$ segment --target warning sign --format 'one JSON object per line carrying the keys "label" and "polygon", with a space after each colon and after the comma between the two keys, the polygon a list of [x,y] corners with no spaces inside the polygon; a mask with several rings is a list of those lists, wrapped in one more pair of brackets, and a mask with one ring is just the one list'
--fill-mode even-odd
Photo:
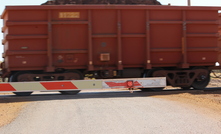
{"label": "warning sign", "polygon": [[59,18],[80,18],[80,12],[59,12]]}

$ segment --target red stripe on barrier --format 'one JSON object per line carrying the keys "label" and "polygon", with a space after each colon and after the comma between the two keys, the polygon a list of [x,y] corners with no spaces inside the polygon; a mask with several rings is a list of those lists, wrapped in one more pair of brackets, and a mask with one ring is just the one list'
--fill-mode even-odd
{"label": "red stripe on barrier", "polygon": [[79,89],[71,82],[39,82],[48,90],[57,90],[72,89]]}
{"label": "red stripe on barrier", "polygon": [[0,91],[16,91],[15,88],[10,85],[11,84],[6,83],[2,83],[1,85],[0,83]]}
{"label": "red stripe on barrier", "polygon": [[137,81],[134,82],[134,87],[144,87]]}
{"label": "red stripe on barrier", "polygon": [[[128,87],[127,82],[120,82],[122,83],[118,82],[105,82],[108,86],[112,88],[113,86],[113,88],[118,87],[123,87],[127,88]],[[134,81],[133,84],[134,84],[133,87],[142,87],[142,86],[138,81]]]}
{"label": "red stripe on barrier", "polygon": [[127,87],[127,83],[125,82],[121,83],[113,82],[104,82],[110,87]]}

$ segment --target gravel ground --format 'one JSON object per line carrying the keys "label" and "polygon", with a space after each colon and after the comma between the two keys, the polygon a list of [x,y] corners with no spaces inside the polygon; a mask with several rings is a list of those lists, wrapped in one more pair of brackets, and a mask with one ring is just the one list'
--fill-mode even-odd
{"label": "gravel ground", "polygon": [[[19,124],[15,130],[24,125],[29,125],[33,128],[35,124],[27,119],[31,117],[37,123],[41,124],[41,120],[48,117],[47,121],[50,120],[56,122],[53,118],[57,116],[60,119],[58,123],[66,122],[69,126],[71,122],[61,120],[65,115],[60,115],[59,109],[64,109],[71,106],[73,111],[66,111],[65,114],[70,114],[71,112],[75,112],[81,115],[75,117],[78,123],[83,123],[80,125],[90,125],[95,123],[91,120],[87,122],[87,117],[94,119],[101,114],[106,118],[105,121],[100,120],[96,125],[108,125],[108,123],[105,124],[106,121],[111,120],[117,120],[118,116],[123,119],[121,124],[119,121],[117,126],[113,125],[112,127],[116,127],[116,131],[109,130],[110,133],[120,131],[120,128],[125,126],[132,127],[131,130],[133,132],[133,122],[127,123],[126,118],[133,114],[142,114],[136,110],[146,113],[144,111],[149,107],[153,109],[173,113],[174,117],[181,118],[173,111],[179,110],[176,112],[184,114],[184,122],[187,118],[196,119],[195,121],[186,122],[191,124],[195,123],[206,122],[206,120],[199,118],[204,118],[209,120],[211,124],[206,124],[212,128],[215,127],[213,132],[218,134],[217,130],[221,131],[221,90],[208,89],[203,91],[186,91],[179,92],[175,91],[161,92],[153,92],[141,93],[144,95],[151,96],[152,99],[141,96],[137,98],[133,96],[133,94],[120,97],[102,98],[99,93],[95,94],[92,93],[93,97],[89,96],[89,100],[87,100],[87,96],[77,95],[80,97],[76,100],[72,100],[73,98],[64,101],[60,100],[47,101],[49,99],[50,100],[51,96],[45,95],[39,97],[46,101],[39,102],[38,98],[35,103],[35,96],[31,96],[25,99],[22,99],[9,93],[0,94],[0,125],[1,129],[0,134],[6,134],[2,130],[8,130],[12,128],[13,124]],[[212,79],[208,87],[221,87],[220,82],[221,84],[221,79]],[[45,116],[40,116],[40,119],[35,119],[38,117],[32,117],[34,112],[36,116],[43,114],[42,111],[37,112],[36,109],[43,109],[43,111],[48,111]],[[144,119],[135,116],[133,120],[140,120],[144,123],[148,123],[143,119],[150,120],[146,117],[150,117],[145,114]],[[85,130],[80,130],[82,129],[79,125],[73,126],[79,132],[86,133],[91,129]],[[165,124],[161,124],[161,130],[156,124],[161,122],[153,122],[155,123],[155,127],[159,129],[159,132],[165,130],[164,126],[168,126]],[[88,114],[87,111],[93,111],[101,108],[105,109],[99,113]],[[173,108],[176,104],[179,108],[172,109],[168,111],[168,107],[163,106],[169,104]],[[46,127],[51,127],[53,126],[43,124],[38,126],[46,130]],[[105,112],[111,112],[112,116],[108,117],[105,116]],[[143,127],[142,122],[135,121],[134,123],[139,125]],[[203,133],[207,130],[202,129],[197,131],[197,133]],[[165,120],[173,120],[170,114]],[[101,128],[101,130],[94,130],[94,132],[101,132],[106,128]],[[28,118],[24,121],[29,123],[27,124],[22,123],[23,118]],[[151,133],[156,131],[151,130],[142,129],[146,131]],[[143,102],[147,101],[151,103],[146,106]],[[151,104],[155,104],[160,105],[154,108]],[[177,132],[183,132],[185,131],[172,131],[171,129],[170,133]],[[60,97],[65,98],[65,96],[59,95],[54,98]],[[124,104],[123,99],[125,99],[129,103]],[[30,129],[34,132],[40,133],[40,131]],[[177,123],[181,125],[185,123],[181,121]],[[58,128],[62,128],[58,124],[54,123]],[[69,128],[66,133],[73,132]],[[160,113],[156,114],[155,116],[163,116]],[[87,107],[82,109],[81,105],[85,105]],[[127,130],[122,130],[122,133],[127,133]],[[131,106],[136,108],[137,110],[131,109]],[[212,123],[216,123],[216,125],[212,127]],[[26,129],[20,132],[26,133]],[[54,131],[51,130],[47,132],[53,133]],[[167,87],[166,90],[171,89],[171,87]],[[145,107],[145,110],[140,108],[138,107]],[[189,112],[195,113],[191,116]],[[121,93],[116,92],[116,96]],[[143,128],[138,127],[135,129],[141,129]],[[113,105],[116,105],[116,107],[112,108]],[[127,112],[127,108],[132,110],[128,111]],[[58,133],[60,130],[55,129]],[[78,104],[75,106],[71,105],[73,104]],[[54,107],[48,109],[46,107]],[[81,114],[82,111],[77,110],[83,110],[82,116]],[[118,115],[114,115],[115,111]],[[112,102],[109,105],[108,101]],[[182,110],[188,114],[183,113]],[[148,111],[152,113],[155,111]],[[117,104],[123,102],[123,103],[118,105]],[[66,102],[70,100],[70,103]],[[180,108],[184,106],[184,109]],[[189,109],[186,112],[185,109]],[[124,115],[123,113],[127,113],[129,113]],[[209,127],[203,126],[201,126],[207,128]],[[84,99],[79,99],[82,97]],[[130,102],[132,104],[129,106]],[[164,121],[159,119],[159,121]],[[142,102],[141,104],[138,102]],[[162,114],[168,116],[163,113]],[[197,116],[200,114],[201,116]],[[120,108],[123,107],[124,109]],[[184,132],[187,132],[190,130]]]}
{"label": "gravel ground", "polygon": [[188,97],[180,100],[194,100],[186,93],[176,94],[172,91],[169,91],[166,96],[159,93],[149,93],[135,92],[131,94],[128,92],[122,91],[120,92],[104,92],[94,93],[96,92],[87,93],[83,92],[76,96],[53,95],[41,96],[37,95],[24,99],[27,101],[32,101],[22,111],[15,121],[4,127],[0,128],[0,134],[27,134],[31,133],[38,134],[74,134],[72,133],[79,134],[111,134],[115,133],[122,134],[132,134],[136,133],[141,134],[159,134],[157,133],[180,134],[220,134],[221,130],[221,115],[215,111],[200,105],[206,103],[198,103],[194,105],[189,102],[184,101],[185,103],[178,100],[188,95]]}

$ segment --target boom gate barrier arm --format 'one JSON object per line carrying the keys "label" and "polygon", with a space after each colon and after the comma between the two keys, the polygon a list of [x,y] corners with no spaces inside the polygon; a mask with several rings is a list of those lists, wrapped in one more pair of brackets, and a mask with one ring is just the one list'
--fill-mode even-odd
{"label": "boom gate barrier arm", "polygon": [[84,90],[105,89],[113,89],[126,88],[130,89],[139,88],[156,88],[165,87],[166,85],[166,77],[153,77],[151,78],[138,78],[118,79],[108,79],[88,80],[81,80],[61,81],[48,81],[28,82],[18,82],[0,83],[0,92],[24,92],[43,91],[65,91]]}

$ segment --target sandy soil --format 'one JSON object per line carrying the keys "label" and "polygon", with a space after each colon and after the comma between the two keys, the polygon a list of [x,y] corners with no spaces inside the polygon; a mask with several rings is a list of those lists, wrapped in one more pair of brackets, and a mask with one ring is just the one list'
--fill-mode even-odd
{"label": "sandy soil", "polygon": [[[8,124],[14,120],[19,114],[19,112],[22,111],[20,110],[26,106],[24,105],[28,102],[16,102],[10,103],[12,102],[7,102],[6,98],[5,100],[4,97],[1,97],[0,100],[1,101],[0,104],[0,127]],[[7,95],[10,93],[1,93],[0,95]]]}
{"label": "sandy soil", "polygon": [[221,87],[221,80],[220,78],[212,78],[208,86],[210,88],[206,90],[196,90],[191,92],[168,95],[160,95],[156,97],[159,97],[172,100],[174,101],[178,101],[182,103],[189,104],[187,105],[191,105],[194,107],[200,107],[209,109],[217,113],[221,113],[221,88],[219,90],[215,90],[219,87]]}
{"label": "sandy soil", "polygon": [[182,93],[178,94],[170,95],[158,95],[154,97],[162,98],[173,101],[180,102],[181,105],[184,105],[196,110],[202,113],[202,114],[206,114],[207,116],[211,116],[212,118],[216,118],[216,116],[221,116],[221,91],[218,92],[210,94],[205,93],[201,94]]}

